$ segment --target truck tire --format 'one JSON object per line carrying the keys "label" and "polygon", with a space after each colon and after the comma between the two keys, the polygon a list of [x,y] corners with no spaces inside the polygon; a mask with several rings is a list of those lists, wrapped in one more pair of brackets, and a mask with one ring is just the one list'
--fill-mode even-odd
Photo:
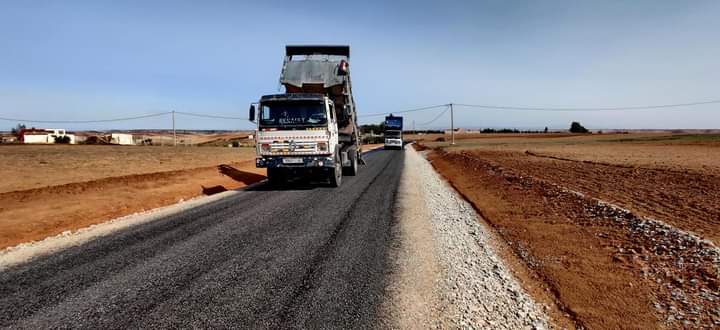
{"label": "truck tire", "polygon": [[343,168],[343,175],[352,176],[356,176],[358,171],[358,156],[356,152],[350,152],[348,156],[350,162],[350,166],[344,167]]}
{"label": "truck tire", "polygon": [[267,172],[268,183],[272,186],[278,187],[282,186],[285,182],[286,178],[286,176],[284,172],[281,168],[269,168],[268,167]]}
{"label": "truck tire", "polygon": [[341,185],[342,179],[343,170],[342,167],[341,158],[339,157],[339,153],[337,153],[336,156],[335,165],[332,171],[330,172],[329,177],[330,185],[333,187],[338,187]]}

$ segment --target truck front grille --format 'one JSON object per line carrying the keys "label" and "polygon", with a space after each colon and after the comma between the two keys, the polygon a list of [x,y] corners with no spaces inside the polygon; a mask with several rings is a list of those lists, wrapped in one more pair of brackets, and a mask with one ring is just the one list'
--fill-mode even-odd
{"label": "truck front grille", "polygon": [[317,152],[317,143],[310,141],[295,141],[293,142],[278,142],[270,144],[271,150],[271,154],[311,154]]}

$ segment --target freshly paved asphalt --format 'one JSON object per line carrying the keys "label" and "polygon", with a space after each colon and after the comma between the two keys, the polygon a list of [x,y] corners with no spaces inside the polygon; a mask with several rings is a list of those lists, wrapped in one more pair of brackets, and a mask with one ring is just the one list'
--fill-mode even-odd
{"label": "freshly paved asphalt", "polygon": [[177,215],[135,227],[0,273],[0,327],[23,328],[188,328],[372,328],[383,324],[377,307],[382,302],[394,239],[393,211],[404,155],[397,151],[377,151],[366,154],[367,165],[361,167],[358,177],[344,177],[341,188],[319,187],[296,187],[292,189],[275,190],[263,185]]}

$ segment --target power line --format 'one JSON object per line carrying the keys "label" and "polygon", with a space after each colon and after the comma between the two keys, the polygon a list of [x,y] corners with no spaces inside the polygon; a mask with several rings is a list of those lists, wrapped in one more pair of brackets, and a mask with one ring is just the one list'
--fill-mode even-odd
{"label": "power line", "polygon": [[140,119],[162,116],[167,115],[172,113],[170,112],[164,112],[160,113],[149,114],[131,117],[115,118],[111,119],[89,120],[74,120],[76,121],[68,120],[34,120],[28,119],[12,118],[0,117],[0,120],[18,122],[41,123],[69,124],[90,123],[98,123],[111,122],[126,121]]}
{"label": "power line", "polygon": [[[90,120],[41,120],[17,118],[0,117],[0,120],[6,121],[36,123],[59,124],[71,124],[94,123],[98,123],[113,122],[134,120],[168,115],[172,114],[172,110],[167,112],[157,113],[136,116],[106,119]],[[176,111],[175,114],[197,117],[234,120],[247,120],[247,118],[226,116],[207,114],[202,114]]]}
{"label": "power line", "polygon": [[445,107],[449,104],[444,104],[440,105],[437,105],[429,106],[418,108],[411,109],[398,111],[379,113],[369,114],[359,115],[359,117],[365,117],[382,116],[390,114],[406,113],[427,110],[441,107]]}
{"label": "power line", "polygon": [[[501,110],[536,111],[578,112],[603,111],[647,110],[676,108],[712,104],[720,104],[720,100],[711,100],[707,101],[703,101],[683,103],[654,105],[634,106],[610,107],[547,107],[525,106],[482,105],[478,104],[453,103],[453,105],[466,107]],[[381,116],[390,114],[420,111],[438,108],[447,106],[450,104],[442,104],[405,110],[370,114],[360,115],[358,117],[366,117]]]}
{"label": "power line", "polygon": [[[599,111],[653,110],[654,109],[666,109],[713,104],[720,104],[720,100],[711,100],[707,101],[703,101],[683,103],[639,106],[609,107],[550,107],[516,106],[488,105],[457,103],[453,103],[453,105],[465,107],[500,110],[537,111],[582,112]],[[172,114],[171,110],[166,112],[155,113],[137,116],[94,120],[42,120],[0,117],[1,121],[23,122],[34,123],[67,124],[102,123],[134,120],[162,116]],[[359,117],[367,117],[382,116],[390,114],[394,114],[414,112],[434,109],[442,107],[446,107],[450,104],[442,104],[397,111],[359,115]],[[174,112],[177,114],[196,117],[233,120],[247,120],[247,118],[208,114],[204,114],[185,112]],[[426,125],[433,122],[442,116],[448,110],[446,109],[441,114],[431,121],[421,125]]]}
{"label": "power line", "polygon": [[208,118],[220,119],[239,120],[248,120],[248,118],[238,117],[223,116],[219,115],[206,114],[202,114],[185,112],[176,111],[175,113],[177,114],[190,116]]}
{"label": "power line", "polygon": [[441,118],[450,108],[448,107],[437,116],[435,118],[428,122],[419,124],[419,126],[426,126],[433,123],[434,122]]}
{"label": "power line", "polygon": [[509,106],[487,105],[466,104],[458,103],[452,103],[458,106],[478,108],[504,110],[536,111],[564,111],[568,112],[599,111],[614,111],[637,110],[665,109],[670,108],[676,108],[690,106],[694,106],[712,104],[720,104],[720,100],[712,100],[708,101],[704,101],[684,103],[655,105],[635,106],[613,107],[591,107],[587,108],[579,107],[571,108],[573,107],[563,108],[547,107]]}

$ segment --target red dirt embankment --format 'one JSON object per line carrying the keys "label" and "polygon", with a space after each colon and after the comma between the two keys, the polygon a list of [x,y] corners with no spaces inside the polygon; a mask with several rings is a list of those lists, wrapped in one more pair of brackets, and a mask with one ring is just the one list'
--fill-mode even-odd
{"label": "red dirt embankment", "polygon": [[[711,242],[702,241],[686,232],[691,231],[718,242],[720,211],[719,178],[709,175],[558,160],[516,152],[492,151],[470,151],[446,152],[436,149],[428,155],[437,170],[476,207],[486,221],[492,225],[531,271],[536,280],[546,285],[554,296],[557,304],[580,326],[591,328],[624,328],[629,326],[640,328],[711,327],[720,325],[719,265],[720,257],[718,250]],[[663,222],[647,220],[643,216],[653,217]],[[619,207],[603,203],[598,200],[611,202]]]}
{"label": "red dirt embankment", "polygon": [[263,169],[256,169],[253,161],[244,161],[235,163],[179,170],[111,177],[83,182],[77,182],[53,186],[0,193],[0,249],[33,240],[39,240],[71,230],[75,230],[126,215],[176,203],[179,201],[203,195],[209,195],[228,190],[240,188],[265,178]]}

